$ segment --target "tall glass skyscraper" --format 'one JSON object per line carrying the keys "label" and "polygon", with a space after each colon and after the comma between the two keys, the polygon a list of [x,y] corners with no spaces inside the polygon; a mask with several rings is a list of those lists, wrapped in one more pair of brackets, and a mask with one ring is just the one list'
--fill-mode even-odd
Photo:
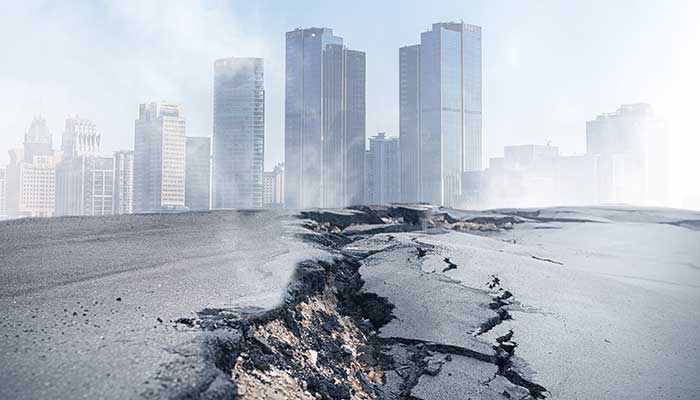
{"label": "tall glass skyscraper", "polygon": [[162,102],[152,102],[145,104],[141,104],[139,108],[139,117],[135,122],[133,197],[133,204],[134,212],[139,213],[168,211],[185,209],[185,133],[186,129],[185,120],[181,107],[177,104]]}
{"label": "tall glass skyscraper", "polygon": [[214,113],[213,136],[213,176],[214,208],[261,208],[263,203],[264,121],[264,61],[260,58],[238,58],[234,57],[214,61]]}
{"label": "tall glass skyscraper", "polygon": [[347,49],[342,38],[333,35],[332,30],[327,28],[310,28],[291,31],[286,33],[285,131],[285,206],[289,208],[324,207],[339,207],[363,203],[364,191],[365,105],[365,53]]}
{"label": "tall glass skyscraper", "polygon": [[480,171],[482,167],[482,70],[481,27],[460,23],[433,23],[432,30],[421,33],[421,44],[403,47],[399,50],[400,66],[400,129],[402,164],[402,201],[422,201],[449,206],[454,205],[462,195],[462,181],[465,172]]}

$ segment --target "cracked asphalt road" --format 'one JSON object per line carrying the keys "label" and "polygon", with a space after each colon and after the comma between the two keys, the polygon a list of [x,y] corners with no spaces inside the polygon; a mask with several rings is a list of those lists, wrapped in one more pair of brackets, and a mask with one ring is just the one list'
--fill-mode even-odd
{"label": "cracked asphalt road", "polygon": [[[490,349],[487,345],[513,330],[517,371],[546,388],[552,399],[697,399],[700,389],[697,372],[700,367],[700,282],[700,231],[696,229],[700,214],[674,210],[621,208],[587,208],[499,211],[533,218],[508,230],[470,234],[444,230],[376,235],[350,246],[371,249],[395,243],[413,244],[416,248],[408,250],[399,245],[368,258],[360,271],[366,282],[365,290],[384,296],[396,307],[393,311],[397,318],[381,329],[380,335],[389,339],[399,337],[405,342],[418,340],[457,346],[487,354]],[[493,391],[483,378],[485,369],[494,369],[493,364],[483,363],[467,372],[453,363],[478,364],[478,360],[453,358],[458,361],[446,362],[438,375],[421,375],[411,393],[421,399],[501,398],[500,389]],[[503,320],[482,335],[476,332],[482,321],[490,317],[488,285],[496,275],[501,287],[513,293],[516,302],[507,308],[512,319]],[[445,258],[459,267],[445,271]],[[676,225],[675,220],[694,221]]]}
{"label": "cracked asphalt road", "polygon": [[78,217],[22,220],[0,222],[0,399],[80,398],[99,399],[136,398],[155,383],[151,378],[159,367],[174,357],[169,351],[192,339],[198,332],[171,321],[184,317],[191,317],[201,309],[233,306],[271,308],[278,304],[298,261],[312,257],[318,253],[290,236],[289,215],[270,212],[251,212],[220,211],[208,213],[118,216],[103,218]]}
{"label": "cracked asphalt road", "polygon": [[[349,227],[360,240],[349,245],[363,251],[390,246],[364,260],[360,272],[366,283],[364,290],[389,298],[396,318],[381,328],[380,335],[398,360],[408,362],[425,342],[441,357],[421,358],[432,373],[413,376],[411,394],[424,399],[503,398],[502,389],[522,398],[524,388],[495,373],[499,368],[499,350],[516,347],[512,366],[521,376],[545,387],[552,398],[648,399],[657,398],[696,399],[700,386],[695,373],[700,367],[700,214],[683,211],[600,207],[497,211],[528,219],[505,230],[462,233],[440,229],[416,232],[373,233],[361,240],[363,230]],[[59,218],[0,222],[0,398],[134,398],[156,390],[169,379],[188,381],[188,366],[181,361],[196,353],[186,347],[202,331],[171,322],[208,308],[273,308],[278,304],[298,261],[328,256],[292,237],[297,228],[286,213],[221,211],[209,213],[122,216],[105,218]],[[511,318],[493,320],[494,284],[514,294],[502,308]],[[387,371],[387,390],[404,379]],[[179,368],[155,379],[165,365]],[[463,217],[485,214],[449,211]],[[352,212],[342,212],[343,218],[352,218]]]}

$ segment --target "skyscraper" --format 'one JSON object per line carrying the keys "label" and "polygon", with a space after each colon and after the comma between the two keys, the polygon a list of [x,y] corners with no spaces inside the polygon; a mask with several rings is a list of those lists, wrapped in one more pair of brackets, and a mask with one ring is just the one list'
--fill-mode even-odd
{"label": "skyscraper", "polygon": [[8,215],[12,217],[44,217],[53,216],[55,211],[55,184],[56,178],[55,157],[52,145],[52,137],[48,129],[45,119],[40,116],[34,118],[29,129],[25,132],[23,150],[9,150],[10,160],[6,172],[6,207]]}
{"label": "skyscraper", "polygon": [[114,162],[111,157],[103,157],[99,155],[101,136],[95,125],[92,121],[75,116],[67,119],[61,145],[63,157],[56,169],[56,215],[109,215],[113,213],[113,196]]}
{"label": "skyscraper", "polygon": [[401,182],[404,201],[422,201],[449,206],[455,204],[462,196],[462,179],[465,172],[481,171],[482,167],[482,71],[481,27],[461,23],[435,23],[430,31],[421,33],[421,44],[401,48],[399,52],[400,94],[400,127],[402,170]]}
{"label": "skyscraper", "polygon": [[139,117],[135,122],[134,171],[134,211],[139,213],[169,211],[185,208],[185,118],[179,105],[165,102],[152,102],[147,104],[141,104],[139,110]]}
{"label": "skyscraper", "polygon": [[64,134],[63,132],[61,147],[63,159],[68,159],[86,155],[94,155],[100,152],[101,136],[96,126],[92,121],[76,116],[66,119]]}
{"label": "skyscraper", "polygon": [[211,169],[211,139],[207,137],[186,137],[186,163],[185,186],[185,205],[189,210],[198,211],[210,209],[210,191]]}
{"label": "skyscraper", "polygon": [[262,208],[264,147],[264,66],[262,58],[234,58],[215,60],[214,69],[213,181],[214,208]]}
{"label": "skyscraper", "polygon": [[399,49],[399,128],[401,147],[401,155],[400,159],[401,165],[400,189],[402,202],[416,202],[420,197],[420,148],[419,144],[420,122],[420,93],[419,89],[420,75],[420,45],[404,46]]}
{"label": "skyscraper", "polygon": [[133,212],[133,180],[134,158],[134,151],[122,150],[114,152],[114,214],[129,214]]}
{"label": "skyscraper", "polygon": [[369,204],[386,204],[400,201],[400,177],[399,142],[398,138],[387,138],[384,132],[380,132],[377,136],[370,138],[370,147],[366,154],[366,183],[367,187],[366,196],[366,202]]}
{"label": "skyscraper", "polygon": [[23,162],[32,163],[35,156],[48,156],[53,157],[54,153],[52,145],[52,136],[48,129],[46,121],[42,116],[38,116],[33,119],[29,129],[25,132],[23,146]]}
{"label": "skyscraper", "polygon": [[365,103],[365,53],[348,49],[343,43],[343,39],[333,35],[332,30],[327,28],[297,29],[286,34],[285,127],[285,206],[289,208],[324,207],[339,207],[363,202],[364,182]]}

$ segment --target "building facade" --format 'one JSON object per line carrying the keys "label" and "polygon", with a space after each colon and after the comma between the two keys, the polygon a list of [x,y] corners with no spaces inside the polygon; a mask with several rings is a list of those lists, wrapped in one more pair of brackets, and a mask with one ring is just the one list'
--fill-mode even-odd
{"label": "building facade", "polygon": [[211,139],[207,137],[186,137],[186,164],[185,187],[185,204],[188,209],[194,211],[210,210],[210,192],[211,170]]}
{"label": "building facade", "polygon": [[264,82],[264,63],[262,58],[234,58],[215,60],[214,69],[214,114],[213,137],[213,180],[214,208],[262,208],[263,186],[264,138],[264,107],[265,103]]}
{"label": "building facade", "polygon": [[65,128],[62,138],[62,158],[56,169],[56,215],[111,215],[114,211],[113,199],[114,189],[114,160],[110,157],[99,156],[101,136],[93,122],[76,116],[66,119]]}
{"label": "building facade", "polygon": [[134,152],[129,150],[123,150],[114,152],[114,187],[113,192],[114,214],[128,214],[133,213],[133,180],[134,158]]}
{"label": "building facade", "polygon": [[277,164],[273,171],[268,171],[264,172],[263,203],[264,207],[269,208],[284,208],[284,164]]}
{"label": "building facade", "polygon": [[63,132],[61,147],[63,159],[70,159],[85,155],[95,155],[99,153],[100,149],[101,136],[96,126],[92,121],[77,116],[66,119],[64,134]]}
{"label": "building facade", "polygon": [[29,129],[25,132],[23,148],[9,151],[10,161],[6,170],[5,204],[8,216],[16,218],[23,217],[49,217],[55,214],[55,205],[56,161],[52,145],[52,138],[44,118],[38,116],[33,119]]}
{"label": "building facade", "polygon": [[46,156],[53,157],[54,153],[52,140],[52,136],[49,130],[45,119],[41,116],[38,116],[33,119],[29,129],[25,132],[23,144],[23,162],[32,163],[35,156]]}
{"label": "building facade", "polygon": [[344,45],[341,37],[334,36],[332,30],[327,28],[297,29],[286,34],[285,117],[285,207],[290,208],[325,207],[340,207],[364,202],[364,158],[366,109],[365,104],[365,52],[350,50]]}
{"label": "building facade", "polygon": [[186,157],[185,142],[185,120],[183,111],[179,105],[165,102],[152,102],[147,104],[141,104],[139,110],[139,117],[135,122],[134,161],[134,212],[141,213],[181,210],[185,208],[185,162]]}
{"label": "building facade", "polygon": [[483,144],[482,113],[482,66],[481,27],[462,23],[435,23],[431,30],[422,33],[420,45],[402,47],[399,52],[400,98],[400,129],[402,169],[402,200],[408,202],[422,201],[449,206],[456,204],[463,197],[462,184],[465,172],[482,171]]}
{"label": "building facade", "polygon": [[52,217],[55,212],[55,201],[56,165],[54,156],[35,155],[30,163],[23,159],[22,151],[10,150],[10,162],[7,167],[6,206],[9,217]]}
{"label": "building facade", "polygon": [[367,204],[387,204],[401,201],[400,192],[400,153],[399,138],[387,138],[384,132],[380,132],[377,136],[370,138],[370,145],[369,149],[366,153],[366,200]]}

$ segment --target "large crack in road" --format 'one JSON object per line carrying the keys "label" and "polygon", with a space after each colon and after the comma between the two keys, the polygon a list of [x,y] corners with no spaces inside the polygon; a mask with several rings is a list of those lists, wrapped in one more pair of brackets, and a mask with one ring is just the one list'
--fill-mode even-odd
{"label": "large crack in road", "polygon": [[[421,264],[429,254],[437,255],[439,249],[411,238],[401,241],[375,227],[371,233],[344,235],[342,229],[366,223],[378,225],[388,221],[405,225],[402,229],[389,228],[391,232],[410,231],[434,224],[428,212],[403,208],[389,209],[381,217],[371,208],[338,212],[310,212],[302,214],[303,238],[332,254],[332,260],[309,260],[300,264],[282,305],[270,311],[231,309],[202,310],[196,319],[179,320],[180,324],[204,331],[190,351],[181,351],[179,359],[163,368],[155,379],[162,383],[156,390],[151,389],[143,395],[152,398],[227,398],[258,399],[279,395],[291,399],[391,399],[448,398],[428,396],[416,389],[426,377],[452,376],[453,372],[445,370],[466,360],[473,360],[460,373],[481,375],[486,370],[488,375],[469,383],[481,398],[543,399],[547,390],[523,375],[513,361],[516,344],[511,331],[490,344],[478,337],[510,317],[507,310],[514,295],[500,287],[500,280],[494,276],[479,293],[488,293],[491,302],[480,305],[488,316],[470,336],[480,345],[467,346],[400,335],[387,336],[381,331],[396,318],[394,310],[403,304],[392,304],[389,299],[367,289],[360,271],[369,259],[384,255],[409,254],[409,262]],[[183,358],[198,357],[200,362],[189,367],[199,370],[194,380],[179,383],[177,376],[183,365]],[[459,286],[464,290],[475,291],[444,275],[433,273],[439,283]],[[443,257],[447,272],[458,267],[449,257]],[[439,216],[440,223],[454,224],[458,222]],[[497,225],[492,219],[480,223]],[[501,224],[512,223],[512,219],[504,219]],[[457,391],[454,398],[463,398]]]}

